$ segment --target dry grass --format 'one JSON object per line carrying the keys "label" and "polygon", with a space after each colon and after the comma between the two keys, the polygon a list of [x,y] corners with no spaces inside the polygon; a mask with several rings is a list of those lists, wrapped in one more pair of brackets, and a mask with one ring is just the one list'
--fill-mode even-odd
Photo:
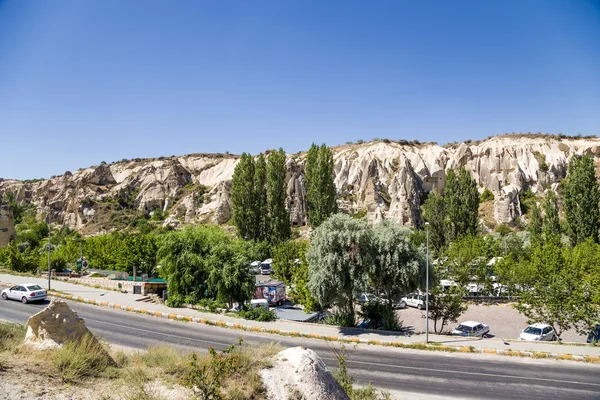
{"label": "dry grass", "polygon": [[[19,347],[25,336],[25,326],[17,324],[0,323],[0,373],[3,379],[9,379],[4,370],[9,371],[11,381],[18,383],[22,379],[33,383],[43,378],[53,387],[53,391],[72,392],[75,397],[81,397],[84,390],[93,391],[97,387],[105,388],[103,392],[95,392],[96,398],[134,400],[185,399],[194,398],[188,379],[194,370],[191,362],[193,353],[165,345],[153,346],[144,351],[132,351],[116,350],[108,352],[106,346],[91,335],[79,342],[67,342],[60,349],[40,351],[27,347]],[[283,348],[278,344],[270,342],[254,346],[237,345],[227,352],[215,352],[216,357],[206,353],[196,354],[196,368],[208,367],[209,374],[216,375],[213,371],[219,371],[218,399],[266,399],[266,393],[259,374],[260,369],[271,367],[270,359]],[[32,390],[36,390],[37,384],[30,384]]]}

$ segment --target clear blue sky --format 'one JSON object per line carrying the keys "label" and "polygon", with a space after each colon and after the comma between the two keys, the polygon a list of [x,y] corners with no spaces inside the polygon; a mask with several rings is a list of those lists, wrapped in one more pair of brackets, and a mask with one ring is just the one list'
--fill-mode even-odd
{"label": "clear blue sky", "polygon": [[123,158],[167,156],[199,152],[258,153],[269,148],[283,147],[288,153],[307,149],[313,141],[330,145],[375,138],[414,139],[444,143],[516,131],[600,135],[600,1],[572,0],[478,1],[282,1],[184,1],[74,0],[68,1],[0,0],[0,177],[25,179],[49,176]]}

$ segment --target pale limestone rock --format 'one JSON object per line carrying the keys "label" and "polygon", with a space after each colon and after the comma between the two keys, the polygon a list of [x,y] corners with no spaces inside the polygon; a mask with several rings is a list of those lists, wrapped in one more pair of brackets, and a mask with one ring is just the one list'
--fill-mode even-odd
{"label": "pale limestone rock", "polygon": [[[368,219],[372,222],[385,218],[395,219],[409,225],[419,224],[420,218],[419,202],[424,193],[434,189],[441,190],[444,186],[446,169],[465,166],[477,183],[481,192],[487,188],[495,194],[495,217],[498,223],[512,223],[521,213],[518,195],[527,186],[536,194],[544,192],[565,177],[569,160],[575,154],[584,154],[600,158],[600,139],[559,139],[552,137],[530,137],[509,135],[496,137],[476,143],[463,144],[450,148],[427,144],[413,146],[379,142],[334,147],[334,182],[338,196],[338,208],[351,214],[366,209]],[[149,212],[158,208],[165,209],[178,220],[189,223],[206,222],[224,223],[232,216],[228,186],[239,158],[232,156],[195,154],[179,157],[127,161],[83,169],[44,181],[24,182],[7,179],[0,181],[0,195],[10,190],[21,204],[31,203],[38,207],[38,216],[43,217],[49,210],[52,223],[64,224],[74,229],[83,229],[94,217],[88,209],[98,210],[92,204],[108,197],[119,198],[120,194],[137,193],[135,208]],[[293,157],[288,155],[287,170],[287,205],[292,223],[297,226],[306,225],[306,183],[304,175],[305,153]],[[209,195],[201,203],[193,196],[176,200],[177,190],[192,182],[210,187]],[[547,172],[539,170],[543,163]]]}
{"label": "pale limestone rock", "polygon": [[61,300],[53,299],[49,305],[44,309],[28,319],[26,336],[23,344],[39,350],[41,350],[60,347],[65,341],[70,340],[79,341],[87,335],[94,336],[86,327],[83,319],[77,316],[77,313],[71,310],[65,301]]}
{"label": "pale limestone rock", "polygon": [[282,351],[274,357],[274,364],[272,368],[261,370],[260,374],[267,391],[268,399],[273,400],[296,398],[301,398],[305,400],[347,400],[348,397],[335,378],[329,371],[324,363],[314,351],[303,347],[293,347]]}
{"label": "pale limestone rock", "polygon": [[0,205],[0,248],[5,247],[8,245],[10,241],[16,238],[16,234],[12,210],[9,206],[5,205]]}

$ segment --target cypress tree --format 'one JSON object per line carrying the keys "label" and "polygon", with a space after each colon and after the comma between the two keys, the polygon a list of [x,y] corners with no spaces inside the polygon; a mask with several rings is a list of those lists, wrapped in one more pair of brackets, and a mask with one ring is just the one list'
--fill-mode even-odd
{"label": "cypress tree", "polygon": [[428,194],[427,198],[422,207],[423,212],[422,213],[423,219],[430,224],[429,229],[429,241],[437,254],[446,244],[446,214],[444,198],[436,191],[433,191]]}

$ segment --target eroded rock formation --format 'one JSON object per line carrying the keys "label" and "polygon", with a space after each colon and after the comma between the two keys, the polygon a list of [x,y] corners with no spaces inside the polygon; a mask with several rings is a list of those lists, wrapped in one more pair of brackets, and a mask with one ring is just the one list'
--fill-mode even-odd
{"label": "eroded rock formation", "polygon": [[[493,219],[498,223],[512,223],[522,214],[518,195],[527,188],[539,195],[565,177],[569,159],[575,154],[585,154],[597,158],[600,154],[600,140],[567,138],[538,135],[503,135],[478,142],[444,147],[433,144],[405,144],[383,141],[334,147],[334,180],[338,195],[338,207],[345,212],[365,214],[369,220],[392,219],[407,225],[420,224],[420,206],[427,192],[444,187],[446,169],[464,166],[476,181],[481,192],[486,188],[494,194]],[[239,157],[227,155],[192,154],[187,156],[144,160],[139,159],[87,168],[42,181],[28,182],[0,179],[0,194],[12,191],[19,202],[36,205],[40,213],[50,212],[51,221],[89,234],[102,229],[94,225],[105,212],[104,204],[116,201],[123,206],[147,213],[159,209],[169,212],[169,225],[180,226],[184,223],[214,222],[219,224],[227,222],[231,216],[231,203],[229,197],[232,176]],[[306,225],[306,182],[304,174],[305,153],[287,157],[287,204],[291,221],[296,226]]]}

